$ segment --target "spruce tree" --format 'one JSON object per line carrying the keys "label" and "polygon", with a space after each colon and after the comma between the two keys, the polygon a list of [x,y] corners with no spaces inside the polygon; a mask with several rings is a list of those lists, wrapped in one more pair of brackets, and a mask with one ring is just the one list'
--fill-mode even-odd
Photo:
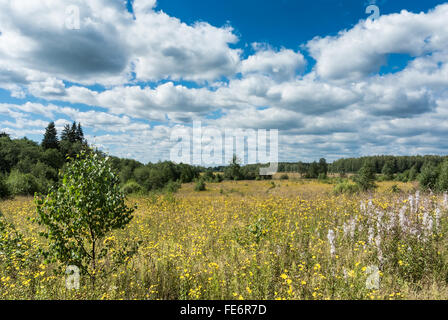
{"label": "spruce tree", "polygon": [[80,123],[78,123],[75,135],[75,138],[77,142],[84,143],[84,135],[83,130]]}
{"label": "spruce tree", "polygon": [[48,126],[44,135],[44,137],[41,144],[44,149],[58,149],[59,147],[59,141],[57,135],[57,130],[56,130],[54,122],[50,122]]}
{"label": "spruce tree", "polygon": [[366,160],[361,168],[358,172],[354,179],[358,186],[362,191],[367,191],[372,189],[376,187],[375,182],[375,168],[374,164],[370,161]]}
{"label": "spruce tree", "polygon": [[61,134],[61,141],[70,141],[70,130],[71,132],[70,126],[71,125],[67,124],[64,127],[64,128]]}
{"label": "spruce tree", "polygon": [[70,130],[69,136],[69,140],[71,143],[75,143],[77,141],[76,137],[77,131],[77,127],[76,122],[73,122],[72,126]]}
{"label": "spruce tree", "polygon": [[388,181],[393,179],[394,171],[394,163],[391,161],[386,161],[382,169],[382,173]]}

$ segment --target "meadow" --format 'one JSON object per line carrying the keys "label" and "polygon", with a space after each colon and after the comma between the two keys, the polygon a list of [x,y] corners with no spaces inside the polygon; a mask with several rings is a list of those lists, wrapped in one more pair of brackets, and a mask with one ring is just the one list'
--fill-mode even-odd
{"label": "meadow", "polygon": [[[220,183],[207,183],[207,191],[200,192],[194,191],[194,184],[184,184],[178,193],[128,197],[128,203],[137,205],[133,220],[122,230],[116,232],[103,240],[111,247],[118,247],[126,241],[140,241],[138,252],[117,269],[101,277],[94,286],[82,275],[80,290],[67,290],[65,284],[64,266],[44,262],[38,251],[47,245],[45,239],[39,236],[39,226],[31,221],[36,214],[33,199],[29,197],[18,197],[0,202],[0,210],[8,223],[12,223],[23,236],[17,248],[7,254],[0,251],[0,299],[448,299],[448,250],[447,243],[448,221],[447,196],[419,193],[413,183],[379,182],[376,190],[370,193],[336,195],[332,192],[334,185],[314,180],[291,179],[268,181],[227,181]],[[14,229],[3,231],[3,237],[14,237]]]}

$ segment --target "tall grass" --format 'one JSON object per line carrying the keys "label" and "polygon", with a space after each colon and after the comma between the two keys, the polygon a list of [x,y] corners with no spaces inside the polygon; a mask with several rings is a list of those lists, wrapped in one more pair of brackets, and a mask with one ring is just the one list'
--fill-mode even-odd
{"label": "tall grass", "polygon": [[[138,204],[136,216],[130,225],[106,240],[114,247],[131,238],[143,241],[138,254],[117,270],[101,279],[92,291],[88,279],[81,276],[81,290],[65,290],[65,274],[56,272],[58,266],[46,263],[37,250],[47,244],[38,235],[38,228],[26,218],[34,216],[34,209],[30,199],[22,198],[0,202],[0,208],[8,222],[22,234],[24,246],[20,256],[0,252],[0,297],[18,299],[381,299],[448,298],[447,198],[421,193],[389,193],[389,187],[380,185],[374,194],[334,195],[330,186],[313,182],[303,184],[290,181],[276,182],[276,189],[269,190],[267,181],[247,182],[230,182],[211,187],[204,193],[194,192],[194,184],[186,185],[175,195],[154,195],[150,197],[135,197],[128,200]],[[235,188],[245,194],[226,192]],[[402,184],[399,188],[406,190],[412,187]],[[379,281],[374,281],[377,269]]]}

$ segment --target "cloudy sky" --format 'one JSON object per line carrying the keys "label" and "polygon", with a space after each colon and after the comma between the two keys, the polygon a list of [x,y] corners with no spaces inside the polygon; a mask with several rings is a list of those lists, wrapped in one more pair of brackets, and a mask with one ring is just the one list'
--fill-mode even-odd
{"label": "cloudy sky", "polygon": [[[26,137],[40,142],[48,121],[55,121],[58,130],[71,121],[81,122],[90,142],[117,156],[133,158],[144,162],[169,159],[170,136],[174,128],[191,127],[193,121],[201,121],[203,126],[226,128],[279,129],[279,161],[309,161],[325,157],[330,160],[342,157],[378,154],[446,154],[448,142],[448,4],[443,1],[389,0],[315,0],[311,1],[287,0],[272,1],[256,0],[133,0],[0,0],[0,129],[16,137]],[[366,8],[373,4],[379,8],[379,17],[375,11],[366,14]],[[79,24],[76,18],[79,8]]]}

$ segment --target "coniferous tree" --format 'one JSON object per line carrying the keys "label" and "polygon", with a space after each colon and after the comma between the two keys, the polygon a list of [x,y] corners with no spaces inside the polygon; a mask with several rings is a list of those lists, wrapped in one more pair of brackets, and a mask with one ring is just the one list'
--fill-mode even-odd
{"label": "coniferous tree", "polygon": [[370,161],[365,161],[363,165],[354,179],[358,186],[362,191],[367,191],[372,189],[375,188],[375,168],[374,164]]}
{"label": "coniferous tree", "polygon": [[73,122],[72,126],[71,127],[69,136],[69,140],[71,143],[75,143],[77,140],[77,127],[76,122]]}
{"label": "coniferous tree", "polygon": [[67,123],[64,127],[64,128],[61,134],[61,141],[69,141],[70,139],[70,125],[68,124]]}
{"label": "coniferous tree", "polygon": [[227,168],[225,169],[224,174],[225,178],[231,180],[241,180],[242,178],[241,167],[239,163],[239,160],[236,155],[234,155],[231,162]]}
{"label": "coniferous tree", "polygon": [[418,177],[418,180],[422,189],[426,190],[430,189],[431,190],[436,190],[437,185],[437,181],[439,173],[438,167],[431,162],[429,161],[422,166],[421,172]]}
{"label": "coniferous tree", "polygon": [[306,177],[310,179],[314,179],[318,178],[319,174],[319,165],[318,163],[314,161],[314,162],[310,164]]}
{"label": "coniferous tree", "polygon": [[323,177],[327,177],[328,171],[328,165],[325,158],[321,158],[319,161],[319,175],[322,175]]}
{"label": "coniferous tree", "polygon": [[59,147],[59,141],[57,135],[57,130],[56,130],[54,122],[50,122],[47,128],[46,129],[43,140],[41,144],[42,146],[45,150],[50,149],[58,149]]}
{"label": "coniferous tree", "polygon": [[395,171],[394,167],[394,163],[391,161],[386,161],[382,169],[382,173],[388,181],[393,179],[394,171]]}
{"label": "coniferous tree", "polygon": [[445,192],[448,191],[448,160],[445,160],[440,166],[440,171],[438,176],[436,185],[437,189],[437,191],[441,192]]}
{"label": "coniferous tree", "polygon": [[80,123],[78,123],[76,130],[75,137],[76,141],[82,143],[84,143],[84,135],[83,130]]}

